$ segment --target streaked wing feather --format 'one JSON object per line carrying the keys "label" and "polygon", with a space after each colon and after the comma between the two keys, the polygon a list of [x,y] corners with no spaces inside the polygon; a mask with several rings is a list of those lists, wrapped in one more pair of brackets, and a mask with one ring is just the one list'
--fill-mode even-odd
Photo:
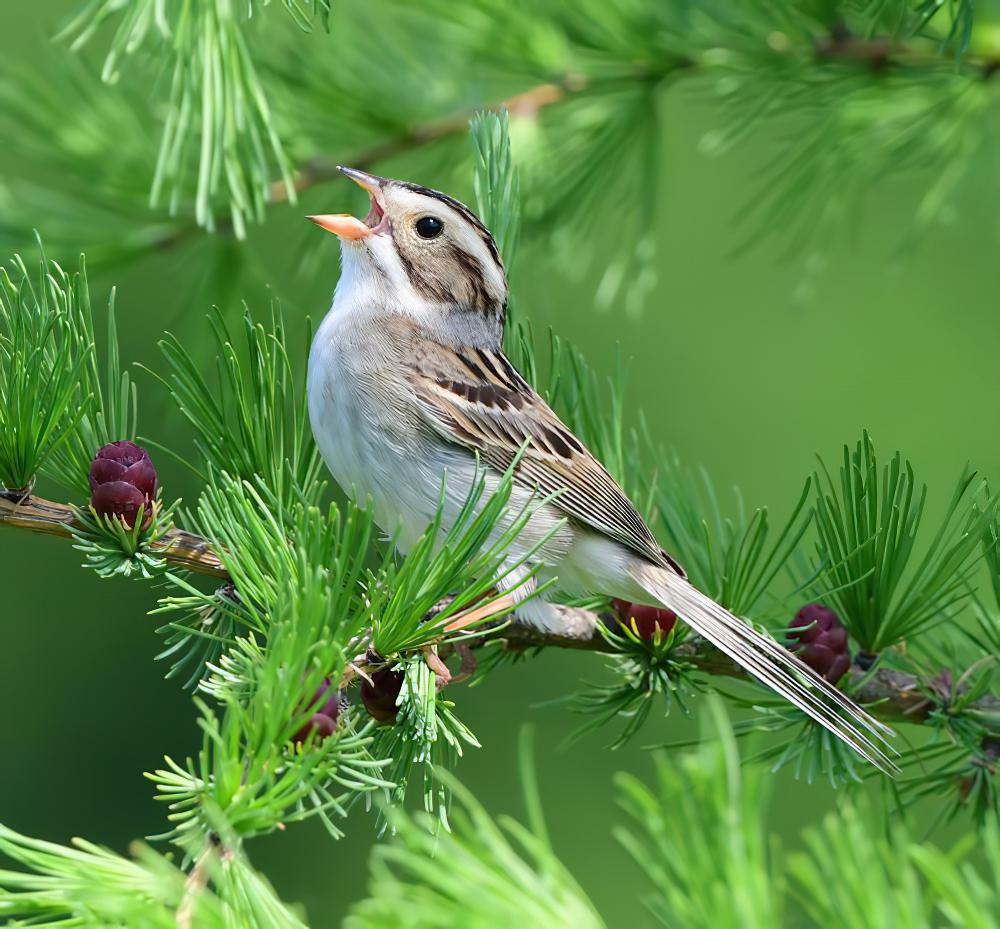
{"label": "streaked wing feather", "polygon": [[409,358],[409,373],[418,403],[429,424],[445,439],[478,452],[484,461],[500,471],[509,467],[526,441],[530,440],[515,471],[515,481],[545,494],[556,494],[553,504],[575,519],[625,545],[656,564],[680,569],[662,550],[644,521],[610,474],[560,420],[540,396],[530,387],[501,353],[475,349],[457,350],[426,342]]}

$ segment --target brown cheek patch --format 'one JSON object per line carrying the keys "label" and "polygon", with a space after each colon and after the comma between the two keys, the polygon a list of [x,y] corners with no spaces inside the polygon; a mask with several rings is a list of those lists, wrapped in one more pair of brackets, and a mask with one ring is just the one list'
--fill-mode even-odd
{"label": "brown cheek patch", "polygon": [[402,187],[409,190],[438,200],[448,205],[471,224],[487,247],[494,261],[502,268],[502,260],[492,235],[479,218],[461,202],[439,191],[409,182],[399,182]]}
{"label": "brown cheek patch", "polygon": [[409,281],[415,290],[430,301],[445,303],[452,302],[454,298],[451,292],[435,281],[434,277],[423,269],[419,262],[419,256],[415,256],[417,260],[408,253],[408,243],[399,239],[393,230],[393,239],[398,256]]}
{"label": "brown cheek patch", "polygon": [[[396,236],[390,225],[391,233],[405,271],[414,289],[430,300],[446,303],[451,302],[462,308],[471,307],[482,311],[485,315],[503,320],[506,312],[506,294],[495,296],[490,294],[481,262],[475,257],[448,243],[448,261],[442,261],[438,275],[429,275],[422,268],[423,261],[420,255],[406,253],[407,243]],[[394,182],[403,188],[437,200],[447,205],[469,223],[485,245],[503,277],[503,263],[492,235],[475,215],[462,203],[441,192],[409,182]],[[451,279],[449,284],[442,283]]]}
{"label": "brown cheek patch", "polygon": [[489,293],[481,264],[476,257],[449,243],[429,262],[422,256],[409,251],[409,244],[392,234],[399,258],[408,279],[415,290],[430,301],[454,305],[461,309],[473,308],[492,318],[502,311],[500,305]]}
{"label": "brown cheek patch", "polygon": [[460,302],[481,309],[488,315],[495,315],[499,309],[497,301],[490,295],[481,263],[477,258],[454,245],[449,243],[447,252],[449,263],[456,268],[456,277],[465,292]]}

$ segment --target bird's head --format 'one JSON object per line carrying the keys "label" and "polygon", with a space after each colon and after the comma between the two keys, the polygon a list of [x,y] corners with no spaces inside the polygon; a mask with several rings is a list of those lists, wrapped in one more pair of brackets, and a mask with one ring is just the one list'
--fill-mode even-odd
{"label": "bird's head", "polygon": [[443,193],[411,183],[378,177],[356,169],[340,167],[340,171],[368,192],[371,209],[363,220],[347,214],[312,215],[307,218],[341,238],[343,270],[338,296],[343,288],[352,290],[352,299],[361,299],[390,311],[409,313],[436,330],[444,329],[457,339],[465,338],[471,344],[499,341],[502,333],[508,293],[504,268],[493,237],[479,219],[465,205]]}

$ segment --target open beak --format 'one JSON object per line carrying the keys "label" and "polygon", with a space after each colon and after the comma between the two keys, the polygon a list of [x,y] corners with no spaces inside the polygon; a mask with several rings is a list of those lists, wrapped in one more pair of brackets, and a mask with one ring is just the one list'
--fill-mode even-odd
{"label": "open beak", "polygon": [[343,240],[357,241],[386,230],[388,225],[383,208],[379,200],[384,179],[356,169],[338,166],[338,170],[368,192],[370,197],[370,211],[363,221],[349,214],[328,214],[312,215],[305,217],[327,231],[334,233]]}

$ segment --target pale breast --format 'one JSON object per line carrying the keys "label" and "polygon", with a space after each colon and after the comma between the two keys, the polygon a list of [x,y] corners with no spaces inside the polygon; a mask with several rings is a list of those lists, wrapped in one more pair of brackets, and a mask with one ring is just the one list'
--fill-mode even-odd
{"label": "pale breast", "polygon": [[[308,382],[310,421],[320,450],[337,483],[360,503],[370,497],[377,523],[387,535],[396,538],[399,549],[405,553],[426,529],[442,505],[442,524],[449,529],[463,507],[478,476],[484,478],[486,487],[479,506],[485,505],[500,480],[492,468],[477,472],[476,457],[462,446],[444,442],[420,411],[411,381],[404,376],[405,357],[427,350],[420,337],[414,334],[405,320],[333,310],[318,329],[310,354]],[[499,538],[528,506],[535,515],[520,532],[510,551],[515,561],[545,538],[545,560],[555,563],[562,559],[572,538],[568,527],[550,536],[561,515],[553,506],[541,506],[530,489],[514,486],[508,511],[501,519],[494,533]]]}
{"label": "pale breast", "polygon": [[444,470],[428,443],[429,438],[405,392],[405,385],[398,376],[398,345],[377,321],[334,309],[318,329],[310,351],[308,377],[308,404],[312,429],[323,458],[337,483],[360,502],[372,498],[377,523],[387,534],[402,533],[401,547],[407,547],[423,530],[435,512],[440,478],[429,472]]}

